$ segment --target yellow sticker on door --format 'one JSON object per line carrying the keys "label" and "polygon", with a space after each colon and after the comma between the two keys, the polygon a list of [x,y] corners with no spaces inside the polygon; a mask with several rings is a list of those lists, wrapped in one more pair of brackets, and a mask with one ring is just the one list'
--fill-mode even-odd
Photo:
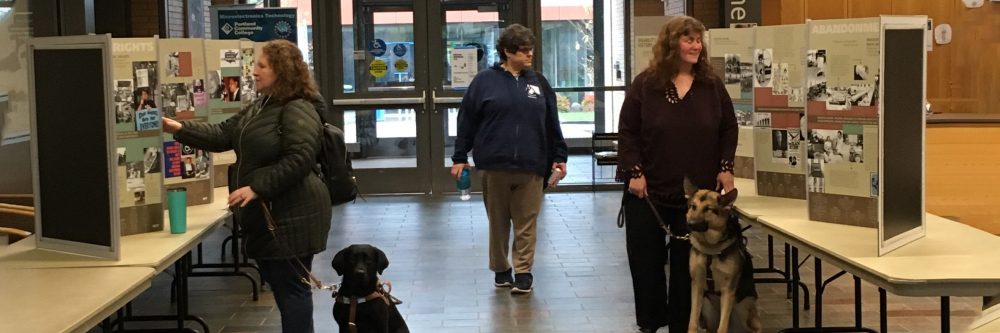
{"label": "yellow sticker on door", "polygon": [[380,59],[374,59],[369,66],[369,70],[370,74],[377,78],[381,78],[387,74],[387,68],[388,70],[387,64],[384,60]]}
{"label": "yellow sticker on door", "polygon": [[395,68],[397,72],[403,72],[407,71],[408,67],[408,62],[404,59],[397,59],[394,63],[394,68]]}

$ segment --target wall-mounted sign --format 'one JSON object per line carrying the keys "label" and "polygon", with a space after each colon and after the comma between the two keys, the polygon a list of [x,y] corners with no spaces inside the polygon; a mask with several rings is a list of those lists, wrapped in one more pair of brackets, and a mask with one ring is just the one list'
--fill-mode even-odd
{"label": "wall-mounted sign", "polygon": [[239,39],[244,38],[258,42],[264,42],[276,39],[285,39],[297,44],[296,8],[244,8],[240,9],[222,8],[213,8],[213,17],[216,27],[214,33],[215,39]]}
{"label": "wall-mounted sign", "polygon": [[761,15],[761,0],[724,0],[725,5],[724,26],[735,28],[759,26],[762,20]]}

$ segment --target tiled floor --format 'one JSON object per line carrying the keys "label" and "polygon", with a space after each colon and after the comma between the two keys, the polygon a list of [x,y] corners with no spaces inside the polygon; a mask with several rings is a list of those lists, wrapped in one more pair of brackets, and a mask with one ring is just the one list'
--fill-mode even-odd
{"label": "tiled floor", "polygon": [[[493,288],[492,274],[487,268],[487,223],[480,195],[465,203],[454,197],[409,196],[401,197],[369,197],[367,201],[336,208],[334,224],[329,237],[329,250],[317,256],[313,266],[319,277],[329,282],[339,281],[328,264],[336,251],[352,243],[370,243],[383,249],[391,260],[383,278],[393,282],[393,294],[406,302],[399,307],[412,332],[635,332],[631,285],[625,251],[624,232],[615,225],[620,199],[619,193],[601,192],[596,193],[551,193],[547,195],[539,223],[534,292],[529,295],[509,295],[509,289]],[[260,301],[251,301],[247,280],[233,277],[198,277],[191,280],[192,312],[206,318],[213,332],[280,332],[279,316],[270,293],[264,291]],[[911,298],[889,295],[889,332],[939,332],[939,298]],[[783,285],[759,284],[760,304],[766,333],[790,326],[790,305]],[[847,275],[829,287],[824,301],[824,324],[829,325],[849,325],[853,323],[853,283]],[[136,313],[147,314],[169,311],[169,274],[162,274],[135,303]],[[952,332],[963,332],[980,310],[981,298],[951,298]],[[331,315],[332,302],[328,293],[318,292],[314,295],[316,332],[337,332],[336,325]],[[875,287],[864,283],[864,325],[878,328],[878,295]],[[766,264],[766,236],[751,228],[751,248],[758,268]],[[221,230],[206,242],[206,259],[219,260],[218,246],[224,236]],[[801,274],[812,292],[813,264],[809,259]],[[801,317],[803,326],[812,326],[812,311],[804,311]],[[822,270],[828,276],[838,272],[831,265]],[[131,323],[129,327],[147,326]]]}

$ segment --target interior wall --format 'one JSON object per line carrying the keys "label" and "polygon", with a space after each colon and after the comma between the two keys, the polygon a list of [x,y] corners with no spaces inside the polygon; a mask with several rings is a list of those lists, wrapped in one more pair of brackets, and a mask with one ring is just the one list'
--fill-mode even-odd
{"label": "interior wall", "polygon": [[[935,25],[947,23],[953,27],[953,41],[947,45],[935,45],[928,55],[928,71],[927,94],[935,112],[944,113],[1000,113],[1000,76],[1000,52],[1000,2],[986,2],[982,8],[966,9],[960,0],[948,0],[779,0],[764,2],[764,25],[804,23],[808,19],[829,19],[871,17],[879,15],[926,15],[932,19]],[[781,13],[775,17],[774,12]]]}

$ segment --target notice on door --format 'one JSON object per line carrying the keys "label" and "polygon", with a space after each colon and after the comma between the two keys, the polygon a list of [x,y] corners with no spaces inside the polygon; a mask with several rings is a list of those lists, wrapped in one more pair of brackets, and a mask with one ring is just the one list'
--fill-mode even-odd
{"label": "notice on door", "polygon": [[468,87],[478,71],[477,62],[477,49],[473,47],[454,48],[451,53],[451,82],[453,88],[461,88]]}
{"label": "notice on door", "polygon": [[381,59],[374,59],[369,66],[369,70],[370,74],[377,78],[380,78],[386,75],[388,67],[387,63]]}

